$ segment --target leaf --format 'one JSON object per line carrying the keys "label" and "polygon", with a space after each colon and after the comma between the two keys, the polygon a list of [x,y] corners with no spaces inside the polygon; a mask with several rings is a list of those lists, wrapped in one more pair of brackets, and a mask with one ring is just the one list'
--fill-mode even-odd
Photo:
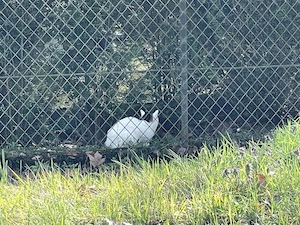
{"label": "leaf", "polygon": [[90,161],[90,164],[92,168],[99,168],[99,166],[103,164],[105,162],[105,158],[103,158],[103,157],[98,151],[93,155],[91,154],[87,152],[88,153],[86,153]]}
{"label": "leaf", "polygon": [[257,182],[257,186],[260,188],[265,188],[267,184],[266,178],[264,174],[258,173],[260,174],[257,174],[258,181]]}

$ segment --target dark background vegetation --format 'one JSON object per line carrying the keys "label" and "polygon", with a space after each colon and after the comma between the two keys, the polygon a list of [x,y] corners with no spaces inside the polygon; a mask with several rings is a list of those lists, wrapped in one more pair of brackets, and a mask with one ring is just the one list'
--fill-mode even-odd
{"label": "dark background vegetation", "polygon": [[[186,11],[179,10],[179,1],[129,0],[92,1],[88,0],[23,0],[1,2],[0,33],[0,145],[16,143],[23,146],[36,145],[58,145],[66,141],[86,145],[103,143],[107,129],[118,119],[131,115],[138,116],[140,108],[145,109],[149,114],[157,108],[161,110],[160,123],[157,138],[180,138],[180,131],[185,126],[189,126],[189,139],[195,139],[204,135],[214,135],[219,132],[256,131],[268,130],[289,118],[297,116],[300,108],[300,73],[300,43],[300,1],[212,0],[186,1]],[[189,117],[189,124],[181,124],[182,79],[180,60],[183,56],[180,47],[181,42],[179,17],[183,12],[187,17],[187,57]]]}

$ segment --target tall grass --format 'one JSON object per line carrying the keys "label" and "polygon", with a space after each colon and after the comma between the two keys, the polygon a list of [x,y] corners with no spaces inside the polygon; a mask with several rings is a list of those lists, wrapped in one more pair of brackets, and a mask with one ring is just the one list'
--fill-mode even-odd
{"label": "tall grass", "polygon": [[114,170],[105,167],[98,173],[83,174],[80,169],[75,169],[66,173],[57,168],[49,169],[23,177],[14,174],[15,182],[10,182],[7,178],[7,169],[4,156],[2,160],[0,190],[0,225],[23,224],[104,224],[105,218],[115,221],[124,221],[134,224],[155,224],[155,220],[165,224],[297,224],[300,220],[300,157],[298,153],[300,146],[300,125],[296,121],[275,131],[270,141],[262,143],[250,142],[248,147],[238,146],[228,138],[223,138],[213,151],[205,146],[198,156],[181,158],[175,155],[171,161],[142,160],[137,157],[134,163],[125,163],[117,162]]}

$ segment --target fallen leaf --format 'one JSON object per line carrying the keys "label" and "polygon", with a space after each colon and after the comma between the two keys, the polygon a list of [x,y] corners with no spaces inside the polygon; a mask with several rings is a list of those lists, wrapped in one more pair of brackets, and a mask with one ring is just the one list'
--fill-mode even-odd
{"label": "fallen leaf", "polygon": [[98,151],[93,155],[89,153],[86,153],[90,161],[90,164],[92,168],[99,168],[99,166],[103,164],[105,162],[105,158],[103,158],[103,157]]}
{"label": "fallen leaf", "polygon": [[258,181],[257,182],[257,186],[260,188],[265,188],[267,184],[266,178],[265,175],[264,175],[260,173],[258,174],[257,175]]}

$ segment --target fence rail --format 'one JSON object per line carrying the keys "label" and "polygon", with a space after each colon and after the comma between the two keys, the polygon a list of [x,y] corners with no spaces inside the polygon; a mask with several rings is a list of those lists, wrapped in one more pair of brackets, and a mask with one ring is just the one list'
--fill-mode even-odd
{"label": "fence rail", "polygon": [[17,144],[24,146],[37,145],[58,145],[67,141],[86,145],[103,143],[108,129],[119,119],[128,116],[139,116],[139,109],[147,111],[146,120],[155,109],[160,109],[160,124],[155,137],[159,140],[177,139],[182,142],[195,141],[204,135],[216,135],[223,132],[235,133],[240,132],[259,132],[270,129],[288,119],[297,117],[300,107],[300,26],[300,1],[208,0],[195,1],[179,0],[124,0],[95,1],[87,0],[6,0],[1,2],[0,25],[0,145]]}

